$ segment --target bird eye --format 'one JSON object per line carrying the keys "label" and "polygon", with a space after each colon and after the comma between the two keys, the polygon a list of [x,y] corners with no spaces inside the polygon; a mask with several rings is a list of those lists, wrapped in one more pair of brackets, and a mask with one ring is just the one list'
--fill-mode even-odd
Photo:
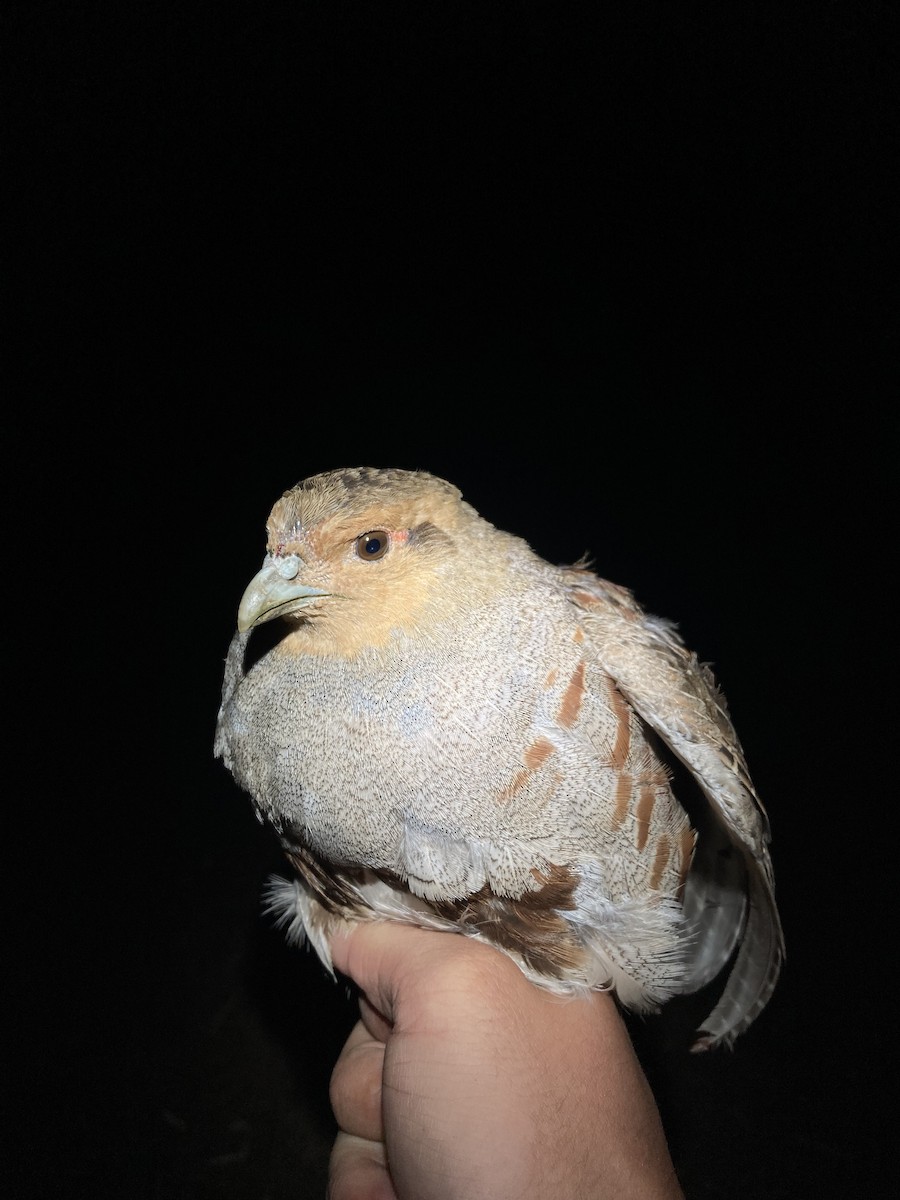
{"label": "bird eye", "polygon": [[356,538],[356,551],[359,557],[367,561],[374,561],[381,558],[386,554],[390,543],[389,534],[384,531],[370,531]]}

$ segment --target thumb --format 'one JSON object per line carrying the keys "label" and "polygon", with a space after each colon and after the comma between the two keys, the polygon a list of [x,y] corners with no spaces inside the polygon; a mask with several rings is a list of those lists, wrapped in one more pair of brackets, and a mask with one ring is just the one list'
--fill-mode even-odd
{"label": "thumb", "polygon": [[460,941],[458,935],[427,930],[398,922],[374,920],[355,923],[344,923],[332,936],[330,946],[334,968],[347,976],[361,989],[370,1005],[391,1023],[396,1022],[398,999],[409,983],[409,990],[415,992],[415,981],[424,977],[430,969],[444,963]]}

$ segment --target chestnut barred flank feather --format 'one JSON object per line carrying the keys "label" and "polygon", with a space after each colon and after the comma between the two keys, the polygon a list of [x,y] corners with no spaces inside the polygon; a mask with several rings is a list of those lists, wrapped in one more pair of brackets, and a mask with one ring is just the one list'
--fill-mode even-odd
{"label": "chestnut barred flank feather", "polygon": [[[733,963],[694,1048],[731,1043],[761,1012],[774,990],[785,950],[774,895],[768,824],[725,704],[710,670],[686,648],[672,625],[643,611],[628,590],[599,578],[584,562],[564,569],[541,560],[522,540],[483,521],[453,485],[422,472],[353,468],[312,476],[283,495],[270,513],[264,567],[247,588],[227,660],[215,751],[279,833],[295,877],[272,884],[268,903],[295,942],[307,938],[330,970],[330,937],[343,921],[389,919],[476,938],[509,955],[535,984],[564,994],[611,988],[623,1005],[645,1012],[712,981]],[[692,777],[704,809],[697,811],[676,786],[669,755]],[[257,643],[256,627],[274,620],[282,635]]]}

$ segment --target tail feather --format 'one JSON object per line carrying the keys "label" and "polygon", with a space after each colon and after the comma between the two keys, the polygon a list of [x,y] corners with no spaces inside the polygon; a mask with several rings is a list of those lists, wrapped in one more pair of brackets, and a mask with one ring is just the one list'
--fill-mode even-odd
{"label": "tail feather", "polygon": [[685,992],[697,991],[715,978],[731,957],[745,927],[747,902],[747,868],[743,856],[719,824],[711,824],[698,840],[685,889],[683,909],[686,929],[693,946],[689,959],[684,984]]}
{"label": "tail feather", "polygon": [[720,1044],[730,1045],[754,1020],[766,1005],[775,987],[784,957],[784,943],[782,931],[770,884],[757,864],[751,861],[749,879],[749,910],[747,923],[740,949],[720,1000],[699,1030],[692,1052],[706,1050]]}

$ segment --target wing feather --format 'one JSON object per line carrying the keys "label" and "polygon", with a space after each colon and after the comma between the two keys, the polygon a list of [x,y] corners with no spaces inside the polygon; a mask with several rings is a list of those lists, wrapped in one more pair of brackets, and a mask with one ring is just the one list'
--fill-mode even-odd
{"label": "wing feather", "polygon": [[[645,613],[628,590],[603,580],[579,565],[564,572],[569,599],[578,608],[587,644],[629,702],[692,774],[709,805],[714,831],[706,833],[706,849],[698,851],[686,892],[685,915],[697,947],[689,978],[694,989],[716,976],[740,940],[740,948],[719,1002],[701,1029],[695,1050],[732,1041],[762,1010],[774,990],[784,956],[784,940],[775,900],[768,818],[750,778],[742,747],[712,673],[684,644],[671,624]],[[726,860],[729,845],[739,851],[738,869]]]}

